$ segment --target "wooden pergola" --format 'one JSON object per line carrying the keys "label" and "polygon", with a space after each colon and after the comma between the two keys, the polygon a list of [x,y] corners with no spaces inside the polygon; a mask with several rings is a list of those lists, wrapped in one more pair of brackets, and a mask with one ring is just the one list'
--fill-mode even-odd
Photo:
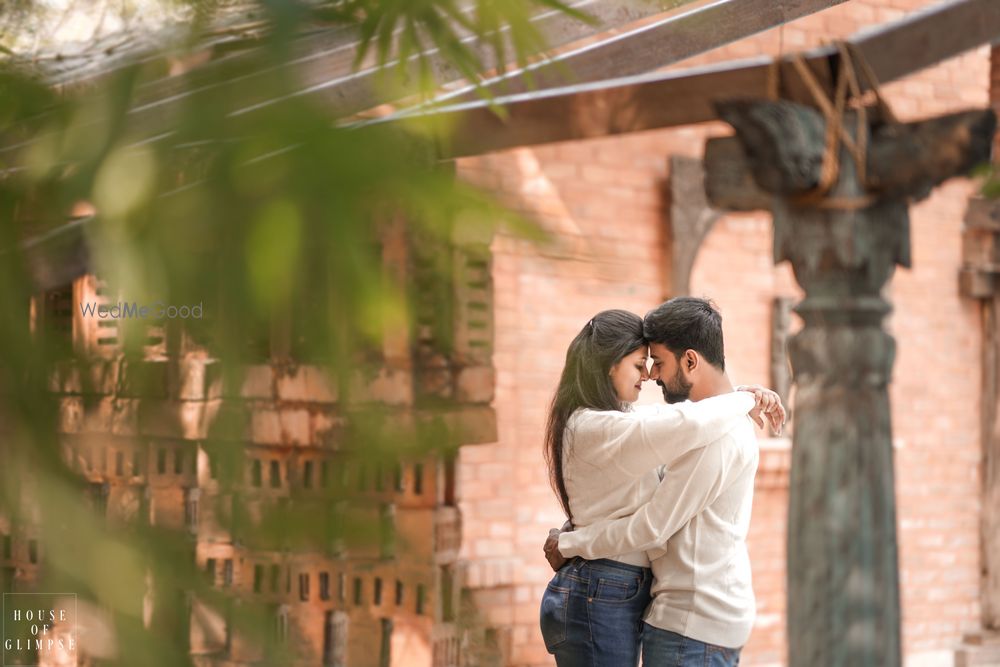
{"label": "wooden pergola", "polygon": [[[776,4],[771,0],[569,0],[566,5],[591,17],[590,23],[553,10],[540,11],[530,19],[551,50],[525,69],[512,68],[479,81],[479,87],[497,95],[524,92],[527,71],[539,87],[604,80],[616,76],[645,73],[841,3],[847,0],[787,0]],[[256,80],[265,82],[271,70],[258,68],[248,75],[238,68],[256,54],[266,26],[255,20],[220,27],[187,54],[183,61],[197,63],[181,76],[169,75],[143,85],[141,93],[129,110],[128,123],[137,129],[140,144],[161,141],[172,135],[178,107],[200,95],[224,96],[236,87],[228,75],[239,70],[239,93],[229,114],[233,117],[249,115],[293,98],[307,98],[330,110],[331,117],[343,118],[401,100],[389,97],[379,81],[382,71],[371,54],[355,69],[355,57],[362,41],[356,27],[320,26],[294,41],[291,58],[281,65],[295,67],[298,76],[295,91],[277,97],[270,86],[262,85],[258,97],[247,97],[246,88]],[[78,63],[53,72],[49,78],[64,88],[93,86],[130,62],[163,59],[163,53],[147,54],[142,43],[130,43],[128,48],[107,49],[107,55],[69,60]],[[444,92],[432,104],[481,99],[475,87],[435,49],[422,52]],[[476,53],[486,70],[501,70],[495,53],[472,34],[462,38]],[[25,147],[9,128],[0,147],[0,159]],[[416,84],[410,89],[395,90],[396,96],[416,94]],[[418,65],[414,56],[408,66],[416,82]],[[395,68],[399,62],[390,60],[384,68]],[[62,62],[61,55],[49,59]]]}
{"label": "wooden pergola", "polygon": [[[485,81],[504,115],[500,117],[432,53],[440,82],[449,87],[436,100],[357,125],[405,123],[415,117],[438,127],[437,146],[441,160],[554,142],[582,140],[724,119],[736,129],[736,138],[709,143],[705,168],[709,202],[724,210],[769,210],[775,218],[775,261],[790,260],[806,297],[796,308],[805,325],[789,343],[797,391],[788,537],[788,633],[791,666],[833,665],[883,667],[902,664],[895,502],[888,387],[895,343],[881,325],[890,308],[881,291],[897,265],[910,265],[908,205],[928,195],[934,186],[988,159],[996,120],[991,110],[977,110],[916,123],[897,123],[875,108],[853,107],[834,114],[839,83],[868,65],[871,78],[857,76],[858,93],[900,78],[1000,38],[1000,4],[995,0],[950,0],[850,38],[841,48],[827,47],[778,59],[760,58],[667,72],[656,71],[672,63],[837,4],[844,0],[723,0],[689,3],[665,12],[673,4],[632,0],[580,0],[572,5],[596,16],[591,26],[552,12],[533,18],[557,53],[530,68],[541,89],[527,91],[517,70]],[[296,47],[305,79],[296,95],[321,100],[340,118],[386,103],[375,86],[376,68],[350,69],[358,35],[346,28],[304,37]],[[997,426],[997,300],[990,289],[1000,264],[995,257],[978,269],[979,298],[984,298],[984,340],[992,341],[984,356],[984,545],[994,545],[1000,530],[1000,430]],[[150,143],[169,135],[172,110],[200,79],[224,87],[217,74],[228,62],[224,57],[181,77],[152,83],[128,116]],[[59,283],[87,262],[78,226],[30,244],[39,288]],[[984,548],[983,629],[1000,632],[1000,550]],[[232,114],[251,114],[288,98],[241,99]],[[904,154],[909,169],[895,169]],[[698,239],[684,246],[692,254]]]}
{"label": "wooden pergola", "polygon": [[[789,0],[776,4],[771,0],[573,0],[567,5],[592,17],[590,24],[552,10],[538,13],[530,19],[553,51],[527,68],[538,88],[526,94],[525,69],[513,68],[478,83],[480,88],[498,96],[520,94],[532,99],[570,80],[575,86],[654,70],[842,3],[847,0]],[[257,69],[247,74],[241,66],[255,55],[264,25],[255,20],[223,25],[202,40],[185,60],[200,63],[181,75],[170,75],[144,84],[126,116],[140,146],[170,139],[180,107],[199,95],[226,96],[235,83],[226,73],[239,72],[240,92],[233,95],[232,117],[251,114],[294,98],[306,98],[328,108],[334,118],[345,118],[397,100],[388,98],[378,84],[381,69],[370,55],[356,70],[353,62],[361,41],[354,27],[323,27],[295,40],[288,64],[300,73],[294,94],[272,98],[271,86],[262,85],[260,98],[246,98],[247,76],[265,81],[270,71]],[[87,220],[78,220],[43,236],[25,241],[24,248],[37,289],[52,289],[86,273],[91,258],[83,234]],[[92,88],[129,63],[164,58],[161,52],[147,53],[148,45],[133,39],[100,57],[66,60],[71,64],[49,73],[49,79],[64,89]],[[481,106],[481,95],[436,51],[425,52],[443,89],[438,97],[376,122],[392,122],[421,113],[445,116],[450,112],[441,106],[467,103],[488,117],[493,113]],[[18,156],[39,138],[6,127],[0,137],[0,178],[23,168]],[[485,47],[475,47],[485,67],[499,69],[493,52]],[[477,152],[471,145],[463,151],[439,154],[441,160]],[[497,101],[507,107],[511,100],[501,96]]]}

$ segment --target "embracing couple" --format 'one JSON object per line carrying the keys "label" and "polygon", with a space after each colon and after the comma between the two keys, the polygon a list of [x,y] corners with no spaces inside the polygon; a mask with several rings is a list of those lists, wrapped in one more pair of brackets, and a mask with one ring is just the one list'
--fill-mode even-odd
{"label": "embracing couple", "polygon": [[[774,393],[758,387],[735,391],[725,371],[721,316],[708,300],[684,297],[671,299],[642,318],[623,310],[602,311],[587,323],[569,346],[564,369],[549,414],[545,447],[551,481],[569,521],[562,531],[553,531],[545,545],[546,558],[556,571],[541,602],[541,629],[547,647],[560,667],[633,667],[642,653],[644,667],[730,667],[738,664],[740,649],[748,639],[756,612],[746,540],[759,453],[751,418],[762,427],[765,417],[777,430],[784,421],[784,409]],[[633,406],[643,382],[650,378],[661,387],[667,405]]]}

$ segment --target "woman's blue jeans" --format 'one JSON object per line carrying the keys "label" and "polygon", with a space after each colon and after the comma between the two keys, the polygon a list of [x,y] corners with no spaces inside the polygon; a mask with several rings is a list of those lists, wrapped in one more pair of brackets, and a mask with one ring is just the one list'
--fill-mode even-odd
{"label": "woman's blue jeans", "polygon": [[540,614],[541,631],[548,651],[553,654],[559,667],[632,667],[638,664],[643,625],[643,615],[650,601],[651,569],[602,559],[591,561],[575,558],[562,567],[551,580],[542,598]]}

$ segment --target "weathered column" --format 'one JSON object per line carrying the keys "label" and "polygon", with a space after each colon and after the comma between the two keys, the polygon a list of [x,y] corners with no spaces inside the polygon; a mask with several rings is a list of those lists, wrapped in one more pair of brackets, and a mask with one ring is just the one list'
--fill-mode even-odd
{"label": "weathered column", "polygon": [[[895,353],[894,341],[881,327],[890,307],[882,291],[897,265],[909,266],[908,202],[928,194],[933,186],[985,159],[996,121],[990,111],[958,114],[922,123],[863,129],[868,147],[860,167],[842,147],[835,176],[826,192],[816,193],[827,148],[825,119],[814,109],[789,102],[738,102],[721,105],[720,115],[735,128],[748,165],[735,169],[731,160],[715,169],[712,149],[706,158],[710,197],[727,189],[713,181],[714,175],[736,185],[747,181],[739,175],[749,170],[757,187],[772,195],[776,261],[789,260],[806,297],[795,309],[805,327],[788,342],[797,387],[790,492],[787,565],[789,660],[793,667],[890,667],[901,664],[899,591],[890,408],[887,390]],[[842,120],[856,142],[857,119],[849,111]]]}
{"label": "weathered column", "polygon": [[960,281],[961,292],[966,297],[979,300],[982,305],[982,381],[981,424],[983,481],[981,532],[982,575],[982,626],[979,631],[968,634],[956,653],[956,667],[967,667],[1000,663],[1000,288],[1000,202],[976,198],[970,200],[963,232],[963,268]]}

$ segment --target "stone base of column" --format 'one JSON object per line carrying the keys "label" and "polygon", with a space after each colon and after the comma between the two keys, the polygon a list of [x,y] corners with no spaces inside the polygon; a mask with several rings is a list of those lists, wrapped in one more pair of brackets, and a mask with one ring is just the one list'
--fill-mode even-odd
{"label": "stone base of column", "polygon": [[965,636],[961,645],[956,651],[954,667],[980,667],[1000,665],[1000,632],[983,631]]}

